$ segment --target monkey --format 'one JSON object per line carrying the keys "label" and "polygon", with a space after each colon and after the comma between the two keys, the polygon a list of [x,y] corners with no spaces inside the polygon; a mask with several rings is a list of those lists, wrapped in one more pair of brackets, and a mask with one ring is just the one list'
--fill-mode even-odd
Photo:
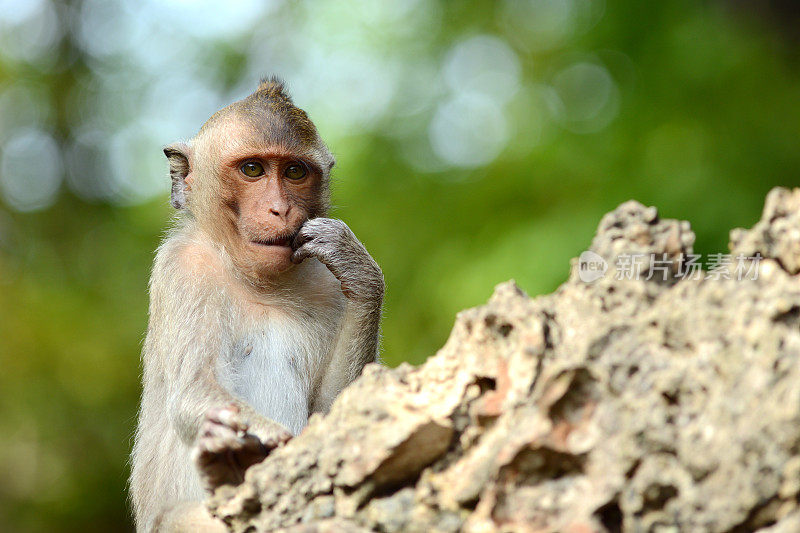
{"label": "monkey", "polygon": [[366,364],[378,361],[384,280],[380,267],[343,221],[326,217],[330,202],[330,172],[336,162],[307,114],[295,105],[282,81],[274,77],[262,80],[253,93],[213,114],[190,141],[165,146],[171,181],[171,204],[176,210],[175,222],[156,251],[149,287],[149,320],[142,353],[142,396],[131,458],[130,492],[137,531],[225,531],[223,522],[211,516],[202,503],[207,493],[222,485],[242,483],[245,471],[302,430],[312,413],[326,413],[339,392],[359,375]]}

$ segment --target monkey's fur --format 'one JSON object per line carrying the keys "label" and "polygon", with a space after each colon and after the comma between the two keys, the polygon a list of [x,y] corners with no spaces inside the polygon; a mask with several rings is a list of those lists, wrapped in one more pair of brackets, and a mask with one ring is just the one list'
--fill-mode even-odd
{"label": "monkey's fur", "polygon": [[[326,412],[337,394],[360,373],[365,364],[377,360],[379,328],[384,286],[381,270],[343,221],[326,218],[329,174],[335,161],[305,113],[294,105],[279,80],[264,80],[253,94],[213,115],[192,141],[165,147],[172,180],[171,204],[179,210],[178,221],[158,249],[150,283],[150,319],[143,354],[143,394],[132,458],[131,493],[138,531],[224,530],[222,523],[212,518],[201,505],[205,490],[241,481],[244,470],[303,429],[311,412]],[[244,167],[254,161],[261,165],[264,174],[250,177],[259,167]]]}

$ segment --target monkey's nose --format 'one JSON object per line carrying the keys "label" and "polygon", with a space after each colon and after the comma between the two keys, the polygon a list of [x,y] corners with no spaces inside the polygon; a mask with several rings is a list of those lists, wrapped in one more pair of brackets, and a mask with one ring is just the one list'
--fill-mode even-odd
{"label": "monkey's nose", "polygon": [[291,209],[291,205],[287,205],[285,206],[271,206],[269,209],[269,214],[277,217],[284,221],[288,215]]}

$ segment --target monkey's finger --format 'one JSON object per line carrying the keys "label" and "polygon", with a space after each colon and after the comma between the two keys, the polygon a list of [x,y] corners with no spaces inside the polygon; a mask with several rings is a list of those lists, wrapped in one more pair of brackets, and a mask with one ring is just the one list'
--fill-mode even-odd
{"label": "monkey's finger", "polygon": [[299,248],[294,252],[293,256],[297,256],[297,261],[300,262],[307,257],[314,257],[324,264],[330,267],[331,260],[330,262],[331,253],[329,245],[317,241],[317,240],[313,240],[308,242]]}
{"label": "monkey's finger", "polygon": [[310,247],[305,244],[294,251],[290,259],[292,263],[297,264],[302,263],[306,258],[314,255]]}
{"label": "monkey's finger", "polygon": [[294,239],[291,245],[293,249],[297,249],[319,235],[320,231],[324,228],[324,221],[328,219],[317,218],[308,220],[301,226]]}
{"label": "monkey's finger", "polygon": [[249,428],[249,424],[239,416],[239,410],[237,406],[228,406],[220,408],[211,408],[206,414],[206,420],[211,423],[229,427],[231,429],[235,432],[244,432]]}
{"label": "monkey's finger", "polygon": [[266,449],[270,451],[283,445],[294,437],[289,433],[281,432],[274,435],[272,435],[268,438],[261,441]]}
{"label": "monkey's finger", "polygon": [[345,230],[349,231],[345,224],[337,219],[332,219],[319,217],[307,220],[301,227],[293,240],[293,248],[298,248],[307,242],[313,239],[329,239]]}
{"label": "monkey's finger", "polygon": [[235,404],[231,403],[226,405],[212,407],[207,410],[205,414],[205,417],[210,420],[219,420],[219,418],[224,411],[235,413],[239,413],[239,407]]}
{"label": "monkey's finger", "polygon": [[292,241],[290,245],[293,250],[296,250],[309,241],[313,237],[306,231],[304,231],[304,228],[301,228],[296,235]]}
{"label": "monkey's finger", "polygon": [[199,434],[203,438],[227,438],[232,439],[237,437],[240,433],[239,431],[227,425],[211,422],[207,422],[202,426]]}
{"label": "monkey's finger", "polygon": [[229,426],[234,429],[242,429],[243,423],[239,417],[237,412],[234,412],[233,410],[225,408],[220,411],[218,415],[218,418],[221,423]]}

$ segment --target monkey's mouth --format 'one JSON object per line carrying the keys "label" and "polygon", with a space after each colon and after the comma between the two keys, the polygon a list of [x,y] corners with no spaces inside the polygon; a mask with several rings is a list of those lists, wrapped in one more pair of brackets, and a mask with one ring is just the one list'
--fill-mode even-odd
{"label": "monkey's mouth", "polygon": [[251,242],[256,245],[263,246],[273,246],[290,248],[295,235],[296,234],[290,234],[281,236],[266,238],[260,238],[252,239]]}

